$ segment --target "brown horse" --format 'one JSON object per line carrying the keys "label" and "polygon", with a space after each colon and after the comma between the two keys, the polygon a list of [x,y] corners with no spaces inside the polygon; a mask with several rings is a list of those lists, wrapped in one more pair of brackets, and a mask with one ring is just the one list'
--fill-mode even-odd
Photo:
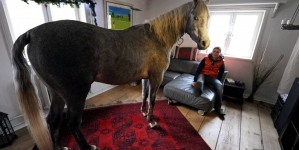
{"label": "brown horse", "polygon": [[[175,43],[184,33],[188,33],[193,40],[197,43],[199,49],[206,49],[210,43],[207,31],[207,24],[209,17],[208,9],[206,5],[209,1],[194,0],[179,7],[144,24],[133,26],[125,30],[119,31],[109,30],[85,23],[73,21],[60,21],[47,23],[34,28],[20,36],[15,42],[11,53],[13,62],[14,78],[19,102],[30,129],[32,136],[36,143],[36,147],[42,150],[55,149],[62,149],[60,142],[59,129],[62,119],[62,112],[66,103],[67,109],[66,123],[75,138],[81,149],[87,150],[98,149],[94,146],[88,144],[80,129],[81,121],[81,117],[84,107],[85,100],[90,89],[91,85],[94,81],[115,85],[128,83],[142,79],[142,91],[143,99],[141,110],[144,116],[146,116],[151,127],[155,127],[157,125],[153,118],[153,111],[155,100],[157,90],[163,78],[163,75],[169,64],[172,47]],[[23,56],[23,49],[28,43],[28,56],[32,67],[48,88],[51,99],[51,105],[50,112],[46,119],[47,123],[43,119],[39,108],[35,91],[30,79],[30,68]],[[149,102],[148,110],[146,110],[146,100],[149,95]]]}

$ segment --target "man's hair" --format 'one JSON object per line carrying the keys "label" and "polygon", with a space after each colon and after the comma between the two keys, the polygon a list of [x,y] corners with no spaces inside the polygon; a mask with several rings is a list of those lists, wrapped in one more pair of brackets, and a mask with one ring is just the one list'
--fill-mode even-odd
{"label": "man's hair", "polygon": [[214,47],[213,50],[216,49],[220,50],[221,53],[221,48],[219,47]]}

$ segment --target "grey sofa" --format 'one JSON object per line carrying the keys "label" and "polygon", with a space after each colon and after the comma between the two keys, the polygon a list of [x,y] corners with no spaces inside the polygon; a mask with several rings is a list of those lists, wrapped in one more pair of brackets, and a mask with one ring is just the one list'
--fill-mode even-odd
{"label": "grey sofa", "polygon": [[[214,105],[215,95],[214,90],[208,86],[204,86],[204,89],[202,93],[199,97],[196,97],[194,93],[194,88],[190,85],[193,81],[194,75],[197,68],[200,62],[194,61],[175,59],[171,59],[170,64],[166,72],[165,72],[163,80],[161,85],[164,86],[163,91],[165,96],[169,99],[169,103],[171,104],[173,99],[179,102],[193,107],[197,109],[199,109],[199,114],[204,115],[212,110]],[[225,71],[225,75],[223,75],[223,82],[226,76],[227,72],[228,71]]]}

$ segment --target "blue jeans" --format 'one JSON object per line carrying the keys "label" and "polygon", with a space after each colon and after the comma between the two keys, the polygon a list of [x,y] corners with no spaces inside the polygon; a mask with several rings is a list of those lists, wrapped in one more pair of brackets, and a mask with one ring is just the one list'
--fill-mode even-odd
{"label": "blue jeans", "polygon": [[201,91],[203,91],[203,87],[204,85],[209,86],[214,89],[216,93],[214,94],[216,94],[215,101],[214,109],[220,109],[222,104],[223,87],[222,83],[216,78],[212,78],[203,74],[200,74],[198,78],[198,81],[196,82],[201,82],[202,84]]}

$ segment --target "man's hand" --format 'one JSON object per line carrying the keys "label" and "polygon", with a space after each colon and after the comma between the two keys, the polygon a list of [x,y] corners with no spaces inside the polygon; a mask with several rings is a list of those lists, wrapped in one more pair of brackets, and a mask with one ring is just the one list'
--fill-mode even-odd
{"label": "man's hand", "polygon": [[194,82],[190,85],[195,86],[196,82]]}

